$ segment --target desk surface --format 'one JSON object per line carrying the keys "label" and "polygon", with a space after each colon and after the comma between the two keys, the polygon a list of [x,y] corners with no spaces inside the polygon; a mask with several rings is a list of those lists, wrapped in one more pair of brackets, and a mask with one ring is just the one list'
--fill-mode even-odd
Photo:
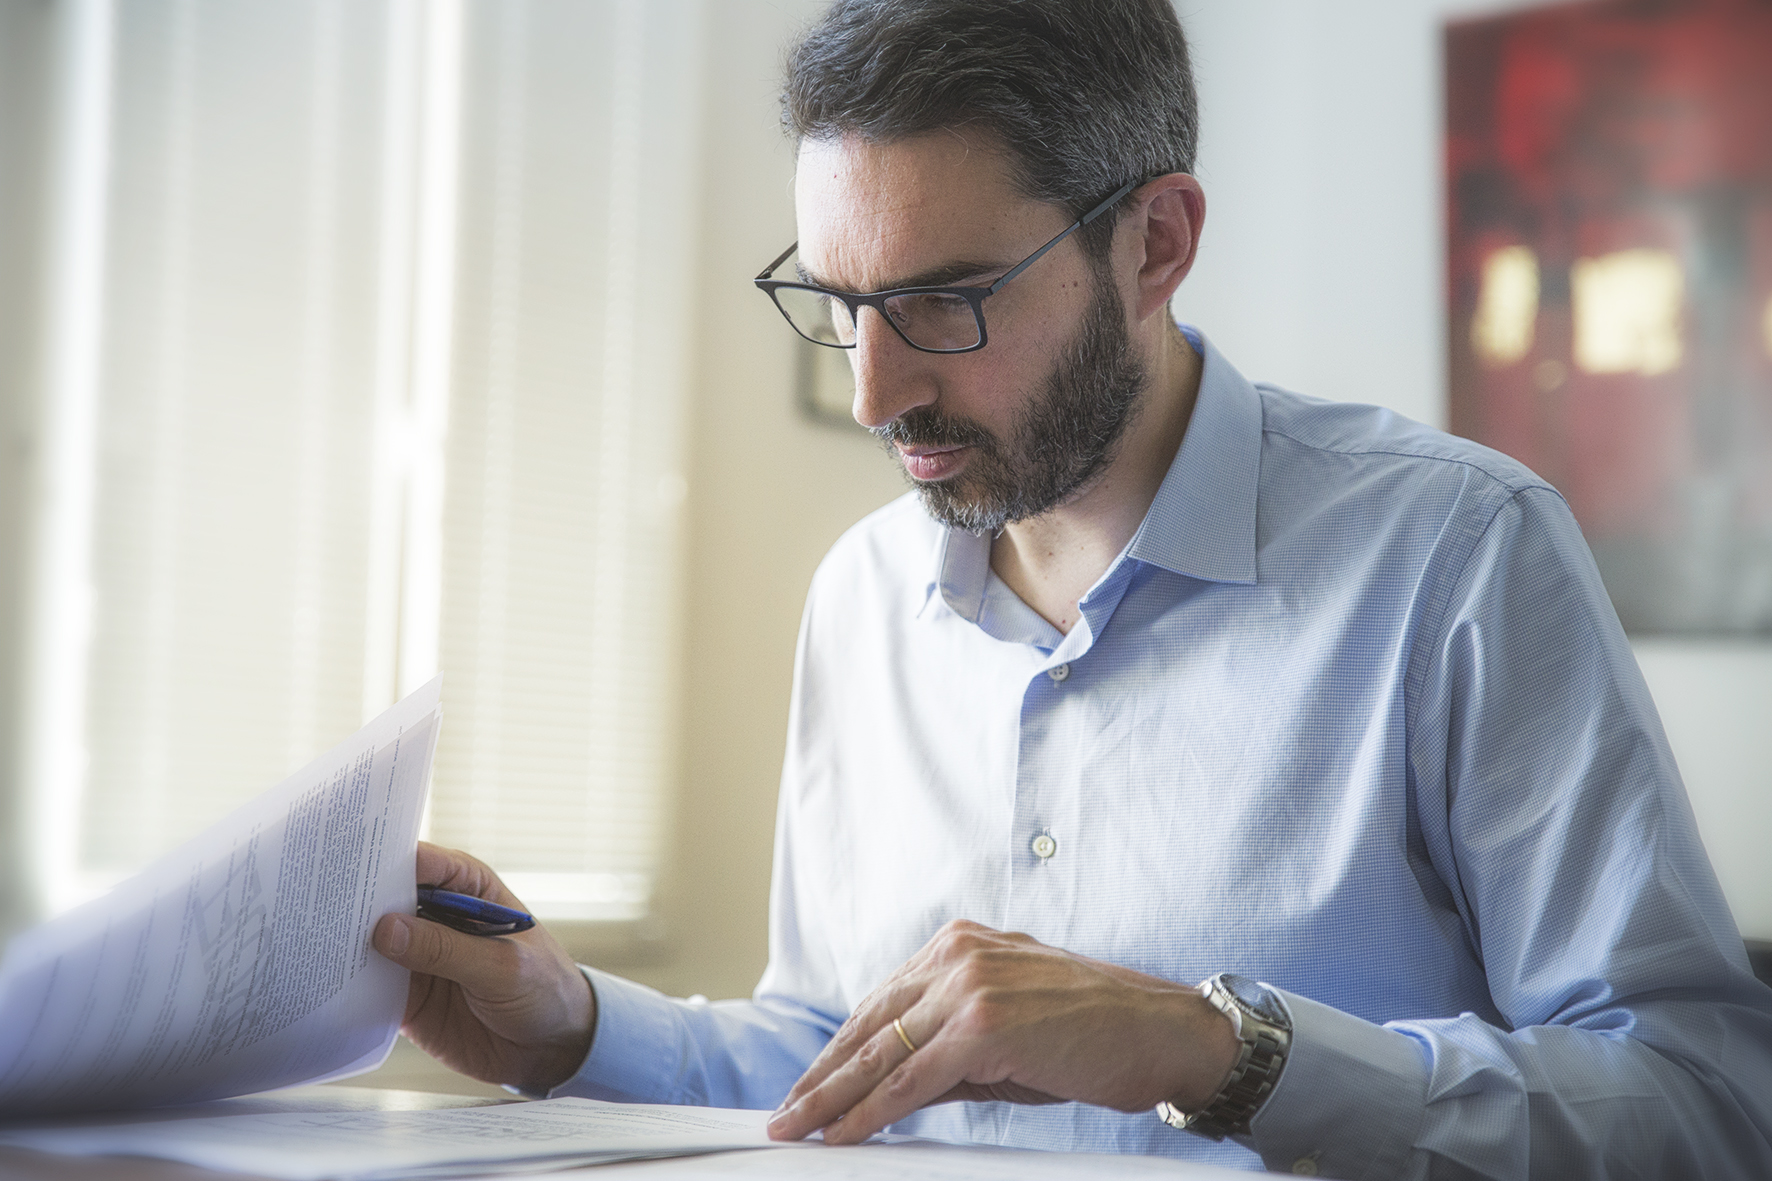
{"label": "desk surface", "polygon": [[[922,1143],[845,1149],[757,1149],[697,1157],[622,1163],[549,1174],[584,1181],[714,1181],[726,1178],[770,1179],[839,1176],[849,1181],[915,1177],[922,1181],[971,1181],[1012,1176],[1027,1181],[1064,1181],[1108,1175],[1225,1181],[1249,1174],[1155,1158],[1090,1156]],[[223,1115],[302,1111],[392,1111],[484,1106],[502,1102],[491,1098],[334,1085],[313,1087],[172,1109],[57,1120],[61,1126],[168,1120]],[[0,1177],[7,1181],[264,1181],[248,1175],[216,1172],[180,1163],[136,1158],[59,1156],[0,1146]],[[545,1181],[542,1174],[521,1174],[528,1181]]]}
{"label": "desk surface", "polygon": [[[54,1121],[59,1126],[77,1126],[83,1123],[114,1125],[138,1120],[146,1122],[228,1115],[305,1111],[423,1110],[491,1105],[501,1101],[488,1098],[347,1086],[313,1086],[256,1096],[136,1113],[116,1113]],[[8,1181],[182,1181],[247,1181],[246,1175],[220,1173],[181,1163],[135,1158],[60,1156],[0,1145],[0,1177]]]}

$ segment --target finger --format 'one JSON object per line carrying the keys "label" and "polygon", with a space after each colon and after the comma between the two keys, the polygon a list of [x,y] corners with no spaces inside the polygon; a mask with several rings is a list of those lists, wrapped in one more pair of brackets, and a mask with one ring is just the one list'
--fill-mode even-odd
{"label": "finger", "polygon": [[905,1014],[905,1030],[919,1050],[906,1050],[895,1029],[889,1025],[866,1047],[792,1109],[779,1132],[772,1123],[768,1134],[777,1138],[802,1138],[823,1127],[825,1144],[858,1144],[886,1126],[941,1098],[964,1081],[966,1070],[955,1050],[958,1040],[931,1033],[927,1044],[910,1031],[918,1027],[918,1013]]}
{"label": "finger", "polygon": [[864,1096],[846,1111],[834,1127],[826,1125],[824,1133],[825,1143],[837,1145],[860,1143],[925,1106],[939,1102],[963,1083],[968,1065],[959,1039],[938,1034],[930,1043],[909,1054]]}
{"label": "finger", "polygon": [[852,1051],[833,1063],[822,1079],[810,1085],[805,1077],[796,1086],[797,1091],[769,1121],[767,1129],[771,1138],[779,1140],[800,1140],[814,1131],[833,1124],[911,1053],[900,1042],[894,1029],[889,1025],[856,1043]]}
{"label": "finger", "polygon": [[402,1021],[403,1030],[409,1026],[426,1010],[431,1007],[433,998],[440,990],[448,987],[448,983],[425,973],[409,973],[409,981],[407,1001]]}
{"label": "finger", "polygon": [[[780,1111],[792,1106],[837,1071],[895,1018],[923,1000],[932,982],[944,974],[944,964],[971,948],[980,937],[1002,938],[1000,932],[966,920],[951,920],[864,999],[784,1098]],[[930,1020],[929,1027],[933,1030],[940,1020]]]}
{"label": "finger", "polygon": [[386,958],[415,972],[456,982],[470,993],[489,998],[504,996],[519,980],[519,947],[508,939],[471,936],[414,916],[392,913],[382,916],[374,930],[371,946]]}
{"label": "finger", "polygon": [[791,1089],[781,1106],[785,1108],[797,1102],[850,1060],[873,1038],[884,1029],[890,1031],[891,1021],[922,999],[928,982],[920,976],[912,977],[906,972],[907,964],[865,998]]}
{"label": "finger", "polygon": [[[890,1022],[865,1040],[821,1081],[808,1089],[776,1115],[767,1126],[771,1137],[780,1140],[798,1140],[820,1128],[826,1129],[826,1140],[830,1141],[839,1118],[846,1124],[848,1113],[916,1054],[901,1041],[897,1028]],[[917,1031],[928,1018],[914,1009],[900,1018],[913,1045],[921,1045]],[[947,1090],[955,1080],[951,1080],[933,1094]]]}
{"label": "finger", "polygon": [[864,999],[784,1098],[782,1108],[792,1105],[831,1075],[895,1018],[923,1000],[932,982],[942,975],[945,963],[970,946],[977,936],[999,936],[999,932],[966,920],[950,920]]}

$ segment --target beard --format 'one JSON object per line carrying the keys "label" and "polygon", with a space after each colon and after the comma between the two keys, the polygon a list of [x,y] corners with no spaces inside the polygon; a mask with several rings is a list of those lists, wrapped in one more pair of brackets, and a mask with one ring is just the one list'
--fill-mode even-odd
{"label": "beard", "polygon": [[873,432],[897,458],[896,446],[971,447],[973,454],[963,470],[947,480],[913,483],[928,514],[949,527],[978,532],[998,532],[1006,525],[1037,517],[1081,493],[1104,470],[1133,419],[1149,377],[1145,367],[1133,351],[1122,305],[1110,285],[1097,276],[1091,304],[1075,337],[1064,348],[1037,396],[1021,409],[1005,440],[972,421],[945,415],[931,405],[916,407]]}

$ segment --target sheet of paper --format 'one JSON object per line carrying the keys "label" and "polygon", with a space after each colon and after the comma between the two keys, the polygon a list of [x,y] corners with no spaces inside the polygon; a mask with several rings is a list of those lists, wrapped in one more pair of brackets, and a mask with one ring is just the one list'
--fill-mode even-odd
{"label": "sheet of paper", "polygon": [[769,1112],[625,1104],[567,1098],[526,1103],[444,1110],[266,1114],[94,1127],[0,1130],[0,1143],[80,1155],[135,1155],[177,1160],[210,1168],[298,1181],[344,1178],[363,1181],[452,1176],[485,1171],[519,1172],[628,1159],[769,1146],[764,1128]]}
{"label": "sheet of paper", "polygon": [[192,1102],[342,1077],[375,1068],[392,1048],[407,991],[407,972],[372,952],[368,939],[376,918],[390,910],[415,911],[415,842],[440,720],[439,681],[434,680],[325,755],[100,898],[15,938],[0,965],[0,1116]]}
{"label": "sheet of paper", "polygon": [[[1167,1178],[1189,1181],[1230,1181],[1249,1178],[1250,1173],[1157,1157],[1041,1152],[982,1146],[958,1146],[918,1140],[903,1143],[832,1148],[819,1145],[814,1152],[794,1153],[771,1149],[635,1165],[613,1164],[592,1174],[559,1174],[559,1181],[721,1181],[750,1178],[771,1181],[905,1181],[1094,1181],[1102,1177]],[[547,1181],[548,1174],[533,1175],[530,1181]]]}

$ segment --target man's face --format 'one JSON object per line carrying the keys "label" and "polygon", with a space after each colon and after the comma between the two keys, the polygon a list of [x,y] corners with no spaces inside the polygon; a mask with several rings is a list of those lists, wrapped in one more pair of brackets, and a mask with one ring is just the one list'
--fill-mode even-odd
{"label": "man's face", "polygon": [[[1073,237],[984,302],[989,344],[978,352],[942,356],[916,351],[869,309],[863,309],[851,358],[856,378],[855,416],[899,458],[933,517],[952,526],[989,531],[1042,514],[1078,493],[1104,467],[1135,411],[1147,376],[1130,342],[1122,299],[1110,276],[1097,273]],[[1064,212],[1016,194],[1001,157],[951,134],[942,133],[881,145],[849,140],[803,145],[796,188],[801,265],[814,283],[859,292],[922,285],[988,285],[1069,224]]]}

